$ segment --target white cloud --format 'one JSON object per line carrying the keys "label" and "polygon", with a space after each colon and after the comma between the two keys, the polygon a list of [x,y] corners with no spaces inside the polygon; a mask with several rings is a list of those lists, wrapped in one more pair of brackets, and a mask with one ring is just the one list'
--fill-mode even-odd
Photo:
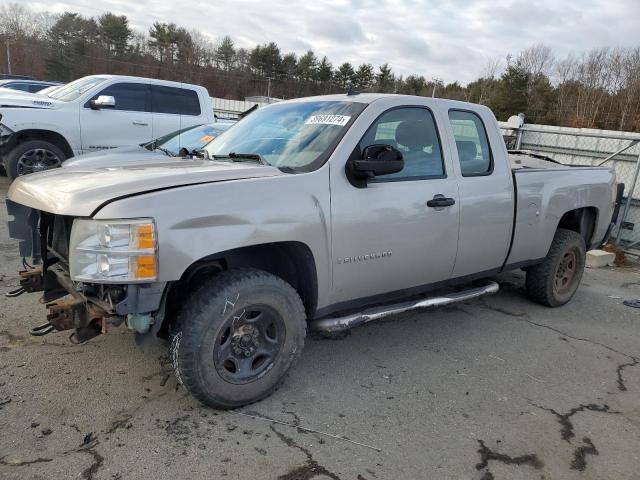
{"label": "white cloud", "polygon": [[469,82],[481,74],[482,68],[488,58],[503,57],[537,43],[549,45],[558,56],[604,46],[634,46],[639,43],[640,19],[640,0],[510,0],[498,2],[491,0],[452,0],[445,2],[430,0],[320,0],[297,2],[282,0],[219,0],[209,3],[200,2],[189,4],[166,0],[106,0],[97,4],[89,0],[45,2],[17,1],[35,10],[74,11],[93,16],[108,11],[127,15],[135,28],[147,30],[154,21],[173,22],[215,38],[229,35],[241,46],[250,48],[256,44],[275,41],[284,52],[293,51],[300,55],[310,48],[319,56],[327,55],[334,65],[349,61],[356,65],[366,62],[378,65],[388,62],[398,74],[419,74],[451,81]]}

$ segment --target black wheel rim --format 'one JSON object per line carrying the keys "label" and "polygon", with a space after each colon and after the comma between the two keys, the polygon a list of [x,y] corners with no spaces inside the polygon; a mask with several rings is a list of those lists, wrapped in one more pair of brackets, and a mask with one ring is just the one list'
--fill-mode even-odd
{"label": "black wheel rim", "polygon": [[216,368],[221,377],[230,383],[237,384],[244,384],[252,382],[264,376],[273,366],[282,349],[286,332],[283,318],[273,309],[265,305],[255,305],[235,312],[227,319],[217,336],[213,351],[213,360]]}
{"label": "black wheel rim", "polygon": [[554,289],[556,293],[561,295],[571,291],[578,273],[578,257],[575,251],[573,249],[566,252],[561,258],[557,268],[554,280]]}
{"label": "black wheel rim", "polygon": [[61,163],[60,157],[53,152],[49,150],[41,148],[29,149],[21,155],[17,163],[17,171],[18,175],[24,175],[37,172],[59,167]]}

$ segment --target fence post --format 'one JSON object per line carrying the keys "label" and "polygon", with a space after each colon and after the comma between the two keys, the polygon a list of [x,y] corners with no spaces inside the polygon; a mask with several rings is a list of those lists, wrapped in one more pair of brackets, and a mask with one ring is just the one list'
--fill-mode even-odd
{"label": "fence post", "polygon": [[516,136],[516,142],[515,149],[518,150],[521,148],[522,136],[522,126],[518,128]]}
{"label": "fence post", "polygon": [[622,234],[622,225],[626,218],[628,214],[633,197],[634,192],[636,184],[640,171],[640,153],[636,162],[636,164],[633,179],[629,190],[627,194],[627,200],[624,207],[620,221],[620,226],[617,235],[615,244],[618,245],[620,242]]}

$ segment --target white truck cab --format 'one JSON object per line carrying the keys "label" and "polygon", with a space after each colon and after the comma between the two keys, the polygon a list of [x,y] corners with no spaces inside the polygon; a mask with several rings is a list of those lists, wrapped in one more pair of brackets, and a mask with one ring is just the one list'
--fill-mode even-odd
{"label": "white truck cab", "polygon": [[0,154],[7,173],[11,178],[59,166],[66,159],[86,152],[139,144],[186,127],[215,121],[210,96],[204,87],[182,83],[138,77],[111,75],[94,75],[78,79],[44,96],[24,94],[7,95],[0,98]]}

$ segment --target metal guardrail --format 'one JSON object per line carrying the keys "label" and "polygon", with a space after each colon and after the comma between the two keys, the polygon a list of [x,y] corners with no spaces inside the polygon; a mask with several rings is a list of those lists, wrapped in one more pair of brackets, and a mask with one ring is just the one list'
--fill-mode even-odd
{"label": "metal guardrail", "polygon": [[517,128],[501,122],[501,129],[508,149],[529,150],[537,153],[548,154],[563,163],[574,164],[587,164],[601,166],[609,164],[615,170],[617,181],[625,184],[625,194],[620,215],[613,236],[615,243],[626,247],[640,245],[640,187],[638,181],[640,174],[640,134],[628,132],[620,132],[562,127],[550,127],[527,124]]}

